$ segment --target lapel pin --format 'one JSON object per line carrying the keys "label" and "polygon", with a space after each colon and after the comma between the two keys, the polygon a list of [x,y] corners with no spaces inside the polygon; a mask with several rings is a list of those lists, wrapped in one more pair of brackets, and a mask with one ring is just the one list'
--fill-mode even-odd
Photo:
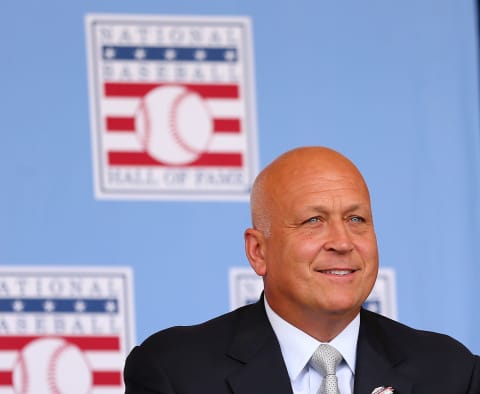
{"label": "lapel pin", "polygon": [[381,386],[374,389],[371,394],[398,394],[398,392],[390,386],[386,387],[385,386]]}

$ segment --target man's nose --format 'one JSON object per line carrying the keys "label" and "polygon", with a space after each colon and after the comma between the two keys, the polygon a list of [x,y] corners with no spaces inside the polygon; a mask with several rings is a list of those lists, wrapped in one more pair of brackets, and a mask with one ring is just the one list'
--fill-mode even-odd
{"label": "man's nose", "polygon": [[328,223],[327,238],[324,244],[324,248],[329,251],[334,251],[338,253],[347,253],[353,250],[353,243],[350,234],[348,230],[347,225],[342,219],[342,221],[338,220],[339,221],[332,221]]}

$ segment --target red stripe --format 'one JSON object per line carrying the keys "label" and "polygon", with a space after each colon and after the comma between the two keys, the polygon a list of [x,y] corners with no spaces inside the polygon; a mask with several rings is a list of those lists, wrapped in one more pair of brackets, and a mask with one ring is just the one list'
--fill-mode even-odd
{"label": "red stripe", "polygon": [[[135,119],[130,117],[106,117],[106,130],[110,132],[135,132]],[[241,124],[240,119],[215,118],[213,121],[214,132],[223,133],[239,133],[241,130]]]}
{"label": "red stripe", "polygon": [[92,374],[93,385],[96,386],[112,386],[110,385],[118,386],[122,384],[122,374],[117,371],[93,371]]}
{"label": "red stripe", "polygon": [[75,337],[71,336],[72,337],[63,337],[68,341],[76,345],[83,350],[112,350],[116,351],[120,350],[120,341],[118,337],[87,337],[79,336]]}
{"label": "red stripe", "polygon": [[10,386],[13,384],[12,373],[9,371],[0,371],[0,386],[2,386],[6,385]]}
{"label": "red stripe", "polygon": [[229,119],[225,118],[221,119],[217,118],[218,119],[214,119],[214,128],[215,132],[222,132],[237,133],[241,131],[241,124],[239,119]]}
{"label": "red stripe", "polygon": [[127,131],[125,132],[134,131],[135,129],[135,118],[129,117],[107,117],[106,120],[106,129],[109,131]]}
{"label": "red stripe", "polygon": [[[179,86],[179,85],[168,83],[104,83],[104,93],[106,97],[142,97],[155,88],[163,86]],[[188,89],[196,92],[205,98],[239,98],[239,90],[238,85],[230,84],[223,84],[219,85],[211,84],[181,84]]]}
{"label": "red stripe", "polygon": [[[94,386],[120,386],[122,383],[122,376],[121,372],[115,371],[92,371],[92,381]],[[0,386],[13,386],[13,375],[11,371],[0,371]]]}
{"label": "red stripe", "polygon": [[131,117],[107,117],[106,120],[106,130],[109,131],[116,131],[131,132],[135,131],[135,118]]}
{"label": "red stripe", "polygon": [[[158,161],[145,152],[108,152],[108,161],[110,165],[115,166],[168,166],[172,167],[172,165]],[[212,166],[217,166],[242,167],[242,155],[235,153],[222,154],[216,153],[204,153],[194,162],[184,165],[189,167]]]}
{"label": "red stripe", "polygon": [[[72,336],[50,336],[50,338],[62,338],[69,342],[74,344],[83,350],[109,350],[118,351],[120,348],[120,343],[119,338],[114,336],[96,337]],[[49,336],[0,336],[0,350],[19,350],[33,340],[41,338],[49,338]]]}

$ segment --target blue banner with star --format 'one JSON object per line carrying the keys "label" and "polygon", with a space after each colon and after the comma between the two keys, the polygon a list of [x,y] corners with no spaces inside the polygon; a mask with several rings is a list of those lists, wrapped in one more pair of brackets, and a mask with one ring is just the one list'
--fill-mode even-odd
{"label": "blue banner with star", "polygon": [[116,313],[118,310],[118,301],[115,299],[97,299],[59,298],[2,298],[0,301],[0,313],[19,313],[23,312],[48,313],[54,312],[61,313]]}

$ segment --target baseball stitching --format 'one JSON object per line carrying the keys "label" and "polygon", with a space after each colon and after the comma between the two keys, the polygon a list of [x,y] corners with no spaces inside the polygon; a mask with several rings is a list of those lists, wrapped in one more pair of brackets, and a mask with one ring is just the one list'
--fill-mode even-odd
{"label": "baseball stitching", "polygon": [[19,393],[27,393],[28,389],[29,380],[28,377],[28,372],[25,360],[22,353],[20,353],[18,360],[20,372],[21,374],[21,385]]}
{"label": "baseball stitching", "polygon": [[[176,142],[185,150],[197,156],[200,152],[193,147],[190,146],[187,141],[184,140],[180,134],[177,123],[179,107],[182,101],[188,96],[195,94],[186,90],[185,92],[176,97],[172,105],[171,110],[169,113],[169,125],[173,136]],[[208,113],[208,108],[205,108],[207,111]]]}
{"label": "baseball stitching", "polygon": [[52,390],[52,394],[61,394],[56,382],[55,370],[58,360],[60,356],[70,345],[64,342],[61,346],[57,347],[54,352],[50,359],[47,370],[47,379],[49,386]]}

